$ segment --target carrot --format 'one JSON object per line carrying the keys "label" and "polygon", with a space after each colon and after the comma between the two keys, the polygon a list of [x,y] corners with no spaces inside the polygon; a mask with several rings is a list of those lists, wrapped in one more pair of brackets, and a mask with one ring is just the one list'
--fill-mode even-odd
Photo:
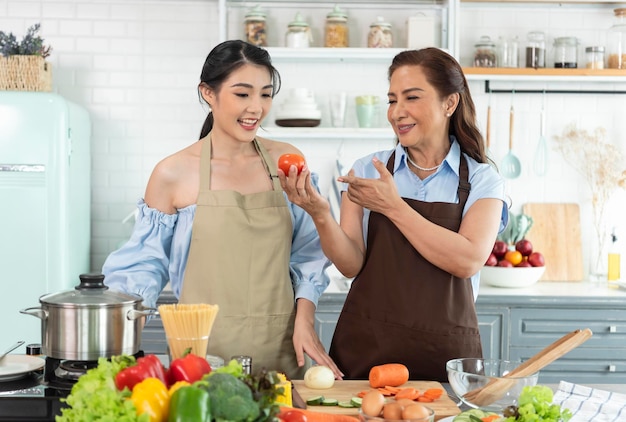
{"label": "carrot", "polygon": [[488,416],[481,418],[481,421],[486,422],[492,422],[500,418],[500,416],[498,415],[490,415],[492,416]]}
{"label": "carrot", "polygon": [[369,382],[371,387],[375,388],[389,386],[396,387],[406,383],[409,379],[409,373],[408,369],[405,365],[398,363],[389,363],[386,364],[375,366],[370,369],[369,376]]}
{"label": "carrot", "polygon": [[443,390],[439,388],[431,388],[424,391],[423,396],[430,398],[434,400],[438,399],[439,398],[443,395]]}
{"label": "carrot", "polygon": [[385,388],[378,388],[377,390],[383,394],[385,396],[393,396],[395,393]]}
{"label": "carrot", "polygon": [[298,409],[286,406],[280,406],[280,410],[278,416],[280,419],[288,412],[301,412],[305,416],[308,422],[359,422],[359,419],[356,417],[347,415],[339,414],[334,414],[309,410],[302,409]]}
{"label": "carrot", "polygon": [[394,394],[395,394],[401,390],[400,388],[393,386],[385,385],[387,386],[384,386],[385,389],[392,392]]}
{"label": "carrot", "polygon": [[412,387],[408,387],[400,390],[395,396],[396,400],[404,398],[409,398],[407,399],[415,400],[415,398],[419,397],[419,391]]}
{"label": "carrot", "polygon": [[364,390],[359,392],[356,395],[357,397],[362,398],[371,390]]}
{"label": "carrot", "polygon": [[435,400],[426,396],[422,395],[422,396],[417,397],[417,401],[420,402],[432,402]]}

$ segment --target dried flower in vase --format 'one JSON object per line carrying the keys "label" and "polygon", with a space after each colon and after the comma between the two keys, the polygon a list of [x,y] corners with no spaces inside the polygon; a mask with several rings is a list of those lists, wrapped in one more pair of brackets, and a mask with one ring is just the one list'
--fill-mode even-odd
{"label": "dried flower in vase", "polygon": [[623,161],[622,151],[614,145],[605,141],[606,131],[603,127],[597,127],[591,134],[586,130],[576,128],[575,124],[569,124],[564,130],[562,136],[554,135],[555,149],[562,154],[566,162],[583,175],[591,190],[594,227],[598,243],[597,258],[591,262],[601,263],[604,258],[603,249],[608,236],[607,231],[603,229],[603,225],[607,204],[615,190],[620,187],[626,189],[626,170],[622,169]]}

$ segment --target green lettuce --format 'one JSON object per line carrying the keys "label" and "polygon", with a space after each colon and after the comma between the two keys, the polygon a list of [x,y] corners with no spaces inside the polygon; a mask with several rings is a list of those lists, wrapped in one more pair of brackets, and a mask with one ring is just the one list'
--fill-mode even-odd
{"label": "green lettuce", "polygon": [[138,416],[135,406],[129,399],[131,392],[127,390],[121,392],[117,390],[114,380],[117,373],[121,370],[135,363],[134,356],[113,356],[110,360],[103,358],[99,358],[97,367],[89,370],[77,380],[67,398],[61,400],[69,406],[61,410],[62,415],[56,417],[56,422],[80,422],[84,421],[115,422],[149,422],[149,416],[145,414]]}

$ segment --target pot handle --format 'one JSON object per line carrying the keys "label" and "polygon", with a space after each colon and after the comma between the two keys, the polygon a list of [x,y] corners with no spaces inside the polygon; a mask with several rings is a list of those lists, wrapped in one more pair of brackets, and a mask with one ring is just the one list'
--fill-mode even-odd
{"label": "pot handle", "polygon": [[126,316],[128,320],[135,320],[144,317],[150,316],[156,314],[158,310],[155,308],[144,308],[141,310],[137,310],[133,309],[129,310]]}
{"label": "pot handle", "polygon": [[23,309],[19,311],[20,313],[34,316],[41,319],[45,321],[48,317],[48,312],[40,307],[31,307],[29,308]]}

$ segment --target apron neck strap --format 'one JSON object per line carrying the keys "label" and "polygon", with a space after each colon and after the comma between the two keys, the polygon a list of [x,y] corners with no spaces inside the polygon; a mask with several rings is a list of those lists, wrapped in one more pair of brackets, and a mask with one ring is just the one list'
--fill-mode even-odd
{"label": "apron neck strap", "polygon": [[[211,139],[211,132],[202,140],[201,159],[200,174],[200,191],[206,191],[210,190],[210,181],[211,173],[210,168],[212,144]],[[255,137],[253,141],[256,150],[262,158],[262,161],[267,173],[271,180],[274,191],[283,191],[277,175],[277,165],[271,158],[270,154],[262,144],[258,142]]]}

